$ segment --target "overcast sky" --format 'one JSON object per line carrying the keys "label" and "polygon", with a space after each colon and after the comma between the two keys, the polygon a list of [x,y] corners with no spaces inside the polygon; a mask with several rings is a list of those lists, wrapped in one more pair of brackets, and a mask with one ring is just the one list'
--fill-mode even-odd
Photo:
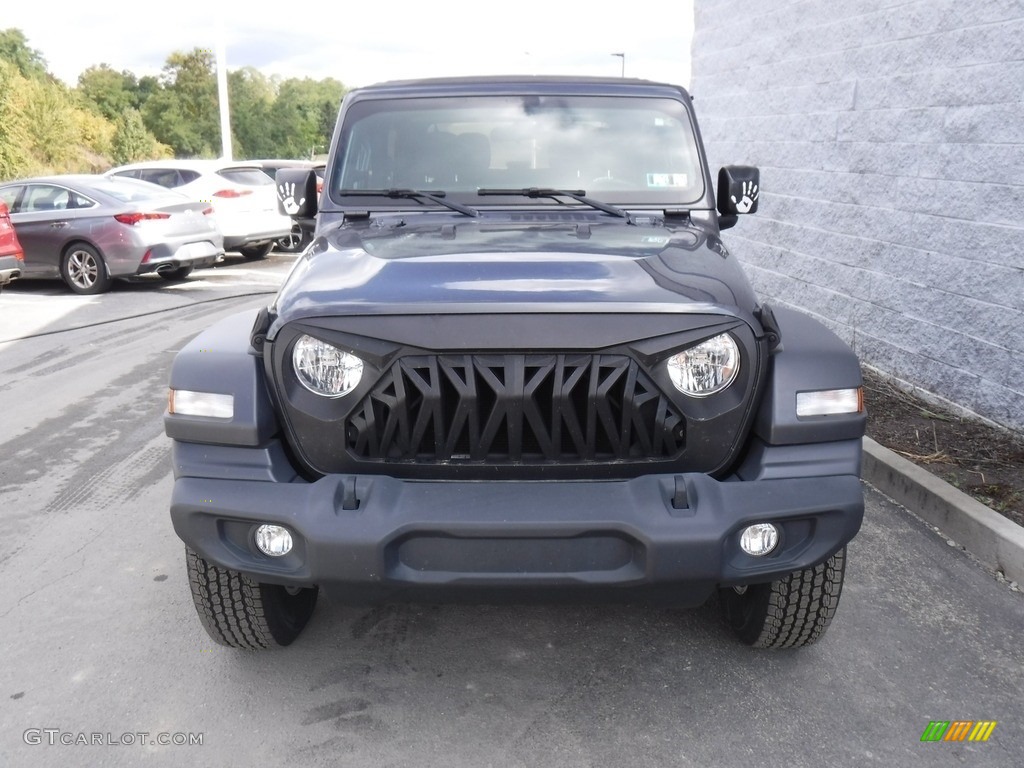
{"label": "overcast sky", "polygon": [[481,74],[553,74],[619,76],[623,60],[611,53],[625,53],[625,75],[689,85],[693,0],[653,0],[643,3],[518,0],[499,3],[482,0],[332,0],[291,1],[182,0],[138,4],[98,0],[76,3],[63,0],[38,4],[30,2],[2,2],[0,29],[14,27],[24,31],[30,46],[42,52],[51,72],[73,86],[84,69],[102,63],[140,75],[157,75],[171,52],[217,46],[218,13],[223,13],[228,70],[252,65],[268,76],[334,78],[351,87],[392,79]]}

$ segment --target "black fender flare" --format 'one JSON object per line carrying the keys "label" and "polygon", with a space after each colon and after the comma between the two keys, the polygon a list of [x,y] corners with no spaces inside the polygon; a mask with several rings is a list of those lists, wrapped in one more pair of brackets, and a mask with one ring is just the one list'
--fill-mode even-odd
{"label": "black fender flare", "polygon": [[775,308],[773,312],[778,328],[780,340],[771,357],[765,390],[754,423],[754,433],[766,443],[773,445],[784,445],[829,442],[862,438],[866,425],[866,413],[849,414],[798,418],[796,414],[796,394],[801,392],[862,387],[863,383],[859,361],[851,348],[834,333],[817,320],[793,309]]}
{"label": "black fender flare", "polygon": [[233,395],[233,416],[229,419],[164,413],[165,434],[176,441],[254,447],[265,445],[280,429],[268,391],[262,359],[250,345],[250,334],[259,310],[251,310],[230,316],[218,322],[188,343],[178,353],[172,365],[169,385],[172,390],[186,390]]}

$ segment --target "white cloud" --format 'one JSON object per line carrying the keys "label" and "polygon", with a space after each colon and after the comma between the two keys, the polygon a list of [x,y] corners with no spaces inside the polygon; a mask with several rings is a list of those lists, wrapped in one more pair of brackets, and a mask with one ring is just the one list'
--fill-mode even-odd
{"label": "white cloud", "polygon": [[123,2],[96,0],[87,4],[4,4],[0,28],[19,27],[47,60],[50,71],[72,85],[88,66],[103,63],[141,75],[158,74],[170,52],[217,45],[218,15],[223,15],[228,69],[253,65],[269,76],[335,78],[352,87],[390,79],[485,74],[552,74],[618,76],[622,61],[610,54],[624,51],[626,76],[688,84],[693,5],[686,0],[655,0],[642,5],[604,4],[574,1],[526,0],[504,4],[455,0],[395,0],[355,3],[324,2],[286,3],[182,0],[133,14]]}

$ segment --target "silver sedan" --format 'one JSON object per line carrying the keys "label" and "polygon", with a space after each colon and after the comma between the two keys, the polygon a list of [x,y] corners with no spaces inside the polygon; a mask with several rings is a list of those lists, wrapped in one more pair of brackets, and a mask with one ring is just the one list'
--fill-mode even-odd
{"label": "silver sedan", "polygon": [[95,294],[109,290],[114,277],[155,273],[169,280],[183,280],[196,267],[208,266],[224,258],[223,239],[209,205],[192,201],[179,194],[142,181],[86,175],[66,175],[19,180],[0,185],[0,197],[9,207],[11,220],[24,251],[23,278],[61,278],[77,294]]}

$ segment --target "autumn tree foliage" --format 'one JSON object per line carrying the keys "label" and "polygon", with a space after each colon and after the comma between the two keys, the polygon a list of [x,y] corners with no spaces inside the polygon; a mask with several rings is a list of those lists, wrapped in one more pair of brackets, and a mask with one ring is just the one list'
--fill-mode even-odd
{"label": "autumn tree foliage", "polygon": [[[102,62],[83,70],[76,87],[69,87],[49,73],[43,53],[32,48],[20,29],[0,30],[0,180],[46,173],[101,172],[114,165],[162,157],[218,157],[221,145],[215,63],[209,49],[171,52],[159,77],[138,77],[128,70],[118,71]],[[234,158],[300,158],[326,152],[345,87],[339,80],[282,79],[249,67],[227,72]]]}

